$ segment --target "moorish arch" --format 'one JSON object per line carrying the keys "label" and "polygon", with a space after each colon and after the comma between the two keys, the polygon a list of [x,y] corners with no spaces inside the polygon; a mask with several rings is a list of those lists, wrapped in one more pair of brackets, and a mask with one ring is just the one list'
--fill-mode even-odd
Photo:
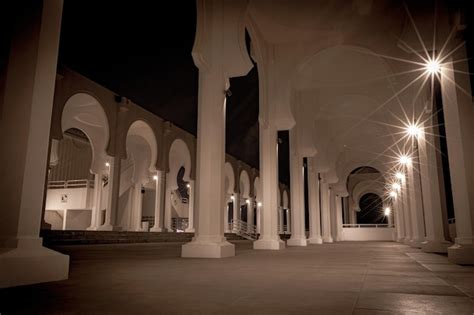
{"label": "moorish arch", "polygon": [[[90,94],[81,92],[71,95],[61,107],[60,120],[61,137],[57,136],[51,140],[48,186],[45,209],[45,220],[51,222],[53,229],[73,229],[77,230],[96,229],[103,223],[102,212],[106,207],[105,197],[107,192],[103,178],[107,171],[108,156],[106,150],[109,140],[109,121],[102,105],[95,97]],[[74,189],[69,188],[69,182],[74,183]]]}
{"label": "moorish arch", "polygon": [[158,150],[156,137],[152,129],[148,123],[142,120],[136,120],[130,125],[125,138],[126,157],[121,164],[121,171],[119,195],[119,203],[117,217],[117,222],[123,229],[135,231],[142,231],[142,219],[144,211],[147,214],[153,213],[153,207],[145,209],[143,207],[143,199],[146,186],[152,182],[153,175],[156,171],[156,162],[158,154]]}
{"label": "moorish arch", "polygon": [[96,98],[89,94],[85,93],[78,93],[71,96],[66,102],[63,109],[61,117],[61,128],[63,133],[69,129],[73,128],[81,130],[88,138],[92,147],[92,157],[91,172],[96,173],[105,167],[105,162],[107,158],[106,150],[109,142],[110,129],[109,128],[109,121],[103,107]]}

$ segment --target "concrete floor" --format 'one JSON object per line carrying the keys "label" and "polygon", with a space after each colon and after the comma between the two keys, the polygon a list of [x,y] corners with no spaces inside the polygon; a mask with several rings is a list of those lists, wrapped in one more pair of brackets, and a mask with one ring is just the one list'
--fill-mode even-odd
{"label": "concrete floor", "polygon": [[215,260],[179,258],[181,244],[171,243],[73,246],[59,248],[71,256],[70,280],[65,281],[0,290],[0,311],[2,315],[12,313],[47,313],[90,314],[95,313],[214,314],[328,314],[410,314],[415,313],[438,314],[474,314],[474,267],[463,267],[448,263],[445,256],[423,253],[419,250],[395,243],[381,242],[347,242],[310,246],[302,248],[291,247],[281,251],[251,251],[251,243],[246,241],[236,241],[236,257]]}

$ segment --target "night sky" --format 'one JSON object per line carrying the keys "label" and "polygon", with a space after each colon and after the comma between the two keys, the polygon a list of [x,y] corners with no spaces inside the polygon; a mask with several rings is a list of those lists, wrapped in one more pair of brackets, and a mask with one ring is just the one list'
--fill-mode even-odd
{"label": "night sky", "polygon": [[[144,108],[196,135],[197,118],[198,69],[194,65],[191,54],[196,28],[196,0],[164,2],[142,1],[78,1],[66,0],[64,6],[60,47],[59,63],[65,65],[120,95],[128,98]],[[258,74],[255,66],[246,77],[230,79],[232,96],[227,99],[226,152],[256,168],[259,168],[258,89]],[[280,176],[282,182],[289,183],[288,152],[288,137],[281,133],[283,142],[280,146]]]}

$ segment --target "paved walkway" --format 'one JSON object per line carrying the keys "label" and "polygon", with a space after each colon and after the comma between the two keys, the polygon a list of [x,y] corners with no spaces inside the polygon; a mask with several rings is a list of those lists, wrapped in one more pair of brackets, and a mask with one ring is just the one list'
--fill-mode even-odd
{"label": "paved walkway", "polygon": [[385,242],[348,242],[310,246],[303,248],[290,247],[282,251],[252,251],[250,241],[237,241],[236,257],[224,259],[179,259],[180,245],[175,243],[74,246],[59,249],[71,255],[70,279],[66,281],[0,290],[0,314],[16,313],[123,314],[153,313],[158,314],[326,314],[404,314],[408,313],[445,314],[474,314],[474,267],[464,267],[450,264],[444,256],[424,253],[404,245]]}

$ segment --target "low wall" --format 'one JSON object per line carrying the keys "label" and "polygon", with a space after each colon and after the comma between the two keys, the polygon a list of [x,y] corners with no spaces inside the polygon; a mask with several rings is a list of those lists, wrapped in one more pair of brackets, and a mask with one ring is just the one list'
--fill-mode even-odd
{"label": "low wall", "polygon": [[393,236],[395,232],[394,228],[384,227],[375,228],[369,227],[365,227],[361,228],[342,228],[342,235],[344,241],[391,241],[395,238]]}

